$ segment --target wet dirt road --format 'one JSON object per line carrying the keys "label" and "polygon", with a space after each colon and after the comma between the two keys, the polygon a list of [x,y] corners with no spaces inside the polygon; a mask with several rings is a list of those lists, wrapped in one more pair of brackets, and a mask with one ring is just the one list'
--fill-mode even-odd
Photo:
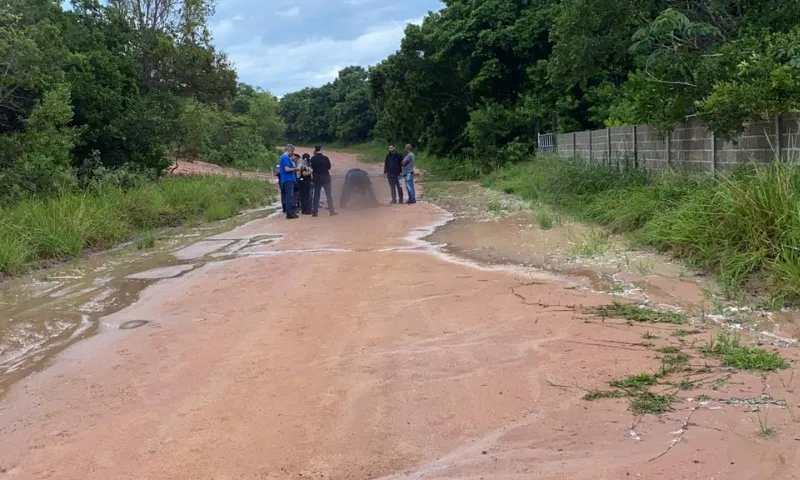
{"label": "wet dirt road", "polygon": [[[781,429],[787,443],[766,443],[755,438],[754,427],[734,415],[682,405],[669,415],[634,419],[623,402],[587,403],[572,385],[594,385],[659,364],[649,349],[613,347],[638,343],[644,330],[590,322],[582,307],[610,303],[608,297],[579,289],[575,283],[531,270],[484,268],[451,257],[421,239],[448,220],[448,213],[424,201],[414,206],[386,206],[369,212],[289,222],[279,217],[259,220],[191,246],[179,254],[186,262],[238,243],[244,246],[236,254],[145,288],[136,304],[102,320],[101,333],[66,350],[47,369],[13,385],[0,405],[0,479],[360,479],[385,478],[534,479],[731,479],[796,478],[798,453],[791,429]],[[337,174],[356,163],[350,155],[331,155]],[[759,381],[740,386],[755,395],[768,389]],[[380,199],[388,197],[388,187],[373,175]],[[248,242],[267,235],[282,235],[275,242]],[[788,373],[780,378],[785,387],[795,381]],[[119,330],[138,321],[149,322],[139,328]]]}

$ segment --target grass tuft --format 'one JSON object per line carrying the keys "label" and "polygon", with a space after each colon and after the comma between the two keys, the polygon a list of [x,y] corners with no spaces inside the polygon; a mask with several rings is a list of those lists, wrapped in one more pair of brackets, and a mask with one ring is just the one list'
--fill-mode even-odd
{"label": "grass tuft", "polygon": [[657,379],[654,375],[643,373],[642,374],[630,376],[621,380],[614,380],[608,383],[611,386],[617,388],[632,390],[645,390],[648,388],[657,384]]}
{"label": "grass tuft", "polygon": [[136,243],[136,246],[138,250],[150,249],[154,247],[156,242],[156,236],[152,233],[140,238]]}
{"label": "grass tuft", "polygon": [[672,410],[672,405],[675,401],[675,397],[666,395],[656,394],[650,392],[646,392],[635,396],[631,399],[630,409],[635,415],[654,414],[656,415],[666,413]]}
{"label": "grass tuft", "polygon": [[705,355],[721,359],[723,365],[743,370],[758,371],[771,371],[789,368],[789,364],[776,352],[771,352],[759,347],[753,347],[742,345],[740,336],[723,332],[699,349]]}
{"label": "grass tuft", "polygon": [[591,390],[584,395],[583,399],[587,401],[592,401],[600,399],[617,398],[623,398],[629,395],[623,391],[619,390]]}
{"label": "grass tuft", "polygon": [[675,312],[654,310],[641,306],[631,304],[613,303],[614,304],[599,307],[594,309],[594,312],[603,318],[622,318],[630,322],[643,323],[645,322],[654,323],[682,324],[687,322],[687,318],[684,314]]}

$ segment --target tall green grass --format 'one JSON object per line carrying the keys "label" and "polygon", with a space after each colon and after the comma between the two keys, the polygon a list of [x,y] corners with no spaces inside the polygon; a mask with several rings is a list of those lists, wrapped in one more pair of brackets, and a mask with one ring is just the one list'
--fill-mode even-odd
{"label": "tall green grass", "polygon": [[669,253],[717,275],[732,290],[747,286],[767,287],[775,296],[800,301],[800,166],[781,164],[742,167],[727,175],[688,175],[668,173],[652,177],[640,170],[618,170],[610,166],[592,165],[556,158],[540,157],[533,161],[507,166],[485,177],[484,184],[528,199],[556,204],[579,218],[605,225],[615,232],[628,234],[637,242]]}
{"label": "tall green grass", "polygon": [[87,249],[108,247],[142,232],[158,228],[180,225],[187,220],[201,218],[211,221],[233,216],[242,209],[266,204],[273,198],[272,187],[261,181],[249,179],[218,176],[171,177],[142,187],[126,190],[114,187],[100,187],[77,193],[70,193],[51,198],[28,200],[0,209],[0,273],[13,274],[21,271],[31,262],[48,259],[66,259],[80,255]]}

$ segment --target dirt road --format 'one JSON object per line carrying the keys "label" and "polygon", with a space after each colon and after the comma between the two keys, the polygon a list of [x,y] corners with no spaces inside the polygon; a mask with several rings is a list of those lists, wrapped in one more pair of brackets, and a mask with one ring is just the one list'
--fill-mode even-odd
{"label": "dirt road", "polygon": [[[385,206],[369,212],[289,222],[280,217],[258,220],[178,253],[187,261],[244,240],[234,256],[150,286],[134,305],[104,320],[104,332],[67,350],[47,369],[20,382],[3,398],[0,410],[0,479],[301,479],[441,478],[478,479],[725,479],[796,478],[799,442],[785,429],[786,443],[759,441],[754,426],[728,411],[698,410],[698,403],[678,405],[672,414],[634,419],[624,401],[585,403],[580,385],[593,385],[659,365],[652,351],[635,347],[643,331],[590,321],[582,307],[610,303],[609,297],[580,290],[574,283],[531,271],[481,268],[445,255],[421,238],[448,220],[448,213],[424,201],[414,206]],[[350,155],[332,155],[337,174],[356,163]],[[253,246],[245,240],[268,235],[282,235],[276,241]],[[388,198],[388,186],[373,175],[381,200]],[[763,392],[760,379],[740,388]],[[138,328],[119,330],[135,320],[150,322]]]}

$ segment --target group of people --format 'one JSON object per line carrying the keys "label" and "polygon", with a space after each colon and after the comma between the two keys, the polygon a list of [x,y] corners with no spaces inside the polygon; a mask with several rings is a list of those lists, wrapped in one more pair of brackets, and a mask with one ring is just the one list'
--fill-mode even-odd
{"label": "group of people", "polygon": [[319,210],[321,192],[325,191],[328,211],[331,216],[337,215],[332,197],[331,178],[330,172],[331,168],[330,159],[322,153],[322,146],[315,146],[314,155],[305,154],[301,157],[295,153],[295,147],[291,144],[286,146],[278,164],[276,173],[279,181],[283,211],[287,219],[298,219],[297,211],[299,206],[300,213],[317,217]]}
{"label": "group of people", "polygon": [[[302,157],[295,153],[295,147],[290,144],[285,147],[275,172],[279,182],[283,212],[289,220],[300,218],[298,213],[318,217],[321,193],[325,191],[328,212],[332,216],[337,215],[332,196],[331,161],[323,152],[320,145],[315,146],[313,155],[305,154]],[[407,192],[408,205],[416,204],[416,193],[414,183],[414,174],[415,155],[410,144],[405,146],[405,154],[400,154],[393,145],[389,147],[389,152],[384,161],[384,174],[387,178],[391,189],[391,204],[403,204],[404,195],[400,180],[403,176]],[[359,195],[367,200],[368,205],[377,205],[367,172],[361,169],[351,169],[346,173],[340,206],[345,207],[354,195]]]}

